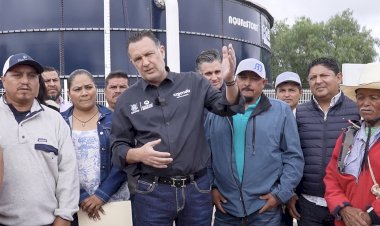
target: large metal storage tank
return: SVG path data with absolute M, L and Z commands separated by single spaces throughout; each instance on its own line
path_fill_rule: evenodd
M 105 67 L 104 60 L 103 1 L 95 0 L 20 0 L 14 1 L 0 0 L 0 59 L 1 67 L 9 55 L 20 52 L 26 52 L 43 64 L 53 66 L 61 70 L 62 75 L 66 75 L 79 68 L 83 68 L 100 77 L 104 76 Z M 221 49 L 221 46 L 231 42 L 234 46 L 238 61 L 244 58 L 251 57 L 259 58 L 264 62 L 267 72 L 270 73 L 270 36 L 269 31 L 273 23 L 273 18 L 268 11 L 249 0 L 178 0 L 179 11 L 180 53 L 181 71 L 194 70 L 194 63 L 197 56 L 202 50 L 213 48 Z M 158 7 L 159 0 L 110 0 L 111 54 L 111 70 L 123 70 L 132 75 L 137 73 L 128 58 L 125 44 L 131 31 L 138 29 L 152 29 L 166 46 L 165 8 Z M 103 86 L 103 79 L 98 79 L 99 86 Z

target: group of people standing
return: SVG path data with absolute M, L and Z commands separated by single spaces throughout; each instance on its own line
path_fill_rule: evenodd
M 233 45 L 223 46 L 221 56 L 217 50 L 203 51 L 196 60 L 196 72 L 174 73 L 165 66 L 165 50 L 158 39 L 149 30 L 132 34 L 127 45 L 129 58 L 142 78 L 129 88 L 123 76 L 109 74 L 106 83 L 106 97 L 111 110 L 96 103 L 96 86 L 91 72 L 81 69 L 73 71 L 68 80 L 68 92 L 72 105 L 60 114 L 36 101 L 42 77 L 46 90 L 42 99 L 49 106 L 49 100 L 54 101 L 56 110 L 65 104 L 60 97 L 61 88 L 57 71 L 45 69 L 27 54 L 17 54 L 9 57 L 3 68 L 2 80 L 5 92 L 0 101 L 0 147 L 4 153 L 4 180 L 0 192 L 0 225 L 76 225 L 75 213 L 80 208 L 95 220 L 101 220 L 104 204 L 110 201 L 131 199 L 134 225 L 207 225 L 211 224 L 213 204 L 216 208 L 214 225 L 292 225 L 292 218 L 297 219 L 300 226 L 325 225 L 374 225 L 380 223 L 380 206 L 377 200 L 380 195 L 380 167 L 376 160 L 379 151 L 380 125 L 380 63 L 365 64 L 357 86 L 341 86 L 342 76 L 337 62 L 330 58 L 317 58 L 309 64 L 306 78 L 313 95 L 311 101 L 298 105 L 302 90 L 301 80 L 295 72 L 285 72 L 277 76 L 275 83 L 277 99 L 267 97 L 262 91 L 267 83 L 267 75 L 263 62 L 253 58 L 244 59 L 237 66 Z M 133 179 L 133 194 L 131 198 L 128 187 L 128 176 Z

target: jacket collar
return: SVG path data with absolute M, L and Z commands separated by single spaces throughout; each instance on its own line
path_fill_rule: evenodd
M 263 93 L 261 95 L 261 99 L 253 111 L 251 115 L 251 117 L 254 117 L 259 114 L 263 112 L 268 110 L 271 106 L 271 104 L 268 97 Z
M 109 115 L 113 112 L 112 111 L 105 107 L 101 105 L 97 104 L 96 105 L 100 114 L 99 121 L 100 121 L 108 115 Z M 62 113 L 61 113 L 64 118 L 67 119 L 71 116 L 72 116 L 73 112 L 74 106 L 71 106 L 68 110 Z
M 335 104 L 331 107 L 329 108 L 336 108 L 334 107 L 338 106 L 343 103 L 343 102 L 346 97 L 343 93 L 343 92 L 340 91 L 340 96 L 338 100 L 336 100 Z M 319 109 L 320 109 L 318 105 L 314 99 L 314 97 L 312 97 L 311 101 L 314 108 Z
M 173 82 L 174 80 L 174 73 L 170 72 L 169 66 L 168 68 L 166 65 L 165 69 L 167 73 L 166 79 L 165 77 L 164 79 L 160 84 L 160 85 L 168 81 Z M 143 79 L 139 80 L 141 81 L 142 87 L 144 91 L 145 91 L 148 86 L 151 86 L 148 82 Z

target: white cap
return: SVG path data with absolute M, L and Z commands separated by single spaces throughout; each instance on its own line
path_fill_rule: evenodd
M 247 58 L 249 59 L 242 60 L 239 64 L 236 71 L 236 75 L 239 75 L 241 72 L 246 71 L 251 71 L 255 73 L 261 77 L 261 78 L 266 79 L 266 74 L 264 64 L 260 61 L 256 59 L 252 58 Z
M 297 73 L 286 71 L 288 72 L 284 72 L 277 76 L 275 83 L 275 88 L 282 83 L 287 82 L 292 82 L 296 83 L 302 87 L 301 81 L 299 75 Z

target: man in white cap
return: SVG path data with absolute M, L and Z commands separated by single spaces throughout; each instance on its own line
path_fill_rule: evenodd
M 298 74 L 293 72 L 286 71 L 277 76 L 275 83 L 275 87 L 276 93 L 277 98 L 289 104 L 289 105 L 295 115 L 296 108 L 298 104 L 302 94 L 302 87 L 300 78 Z
M 58 112 L 41 104 L 35 99 L 39 89 L 39 77 L 43 70 L 40 64 L 23 52 L 9 57 L 4 66 L 2 80 L 5 91 L 4 95 L 0 98 L 0 145 L 3 149 L 4 167 L 4 178 L 3 185 L 0 191 L 0 225 L 41 225 L 68 226 L 73 219 L 72 215 L 78 210 L 79 194 L 79 187 L 77 163 L 69 128 Z
M 287 202 L 302 177 L 304 163 L 295 119 L 289 106 L 284 102 L 266 97 L 262 92 L 267 82 L 265 70 L 263 63 L 256 59 L 250 58 L 240 62 L 236 71 L 238 87 L 245 100 L 245 113 L 229 117 L 221 117 L 210 113 L 207 117 L 205 123 L 206 136 L 212 151 L 212 165 L 210 171 L 213 201 L 216 207 L 215 220 L 215 225 L 252 225 L 259 226 L 269 225 L 273 226 L 280 225 L 281 215 L 281 205 Z
M 380 181 L 380 139 L 380 63 L 371 63 L 365 65 L 359 79 L 359 84 L 355 86 L 341 86 L 343 93 L 348 97 L 357 103 L 360 114 L 363 119 L 361 125 L 348 127 L 337 140 L 332 157 L 327 167 L 326 174 L 324 181 L 326 186 L 325 197 L 329 210 L 335 217 L 335 226 L 352 225 L 380 225 L 380 189 L 378 185 Z

